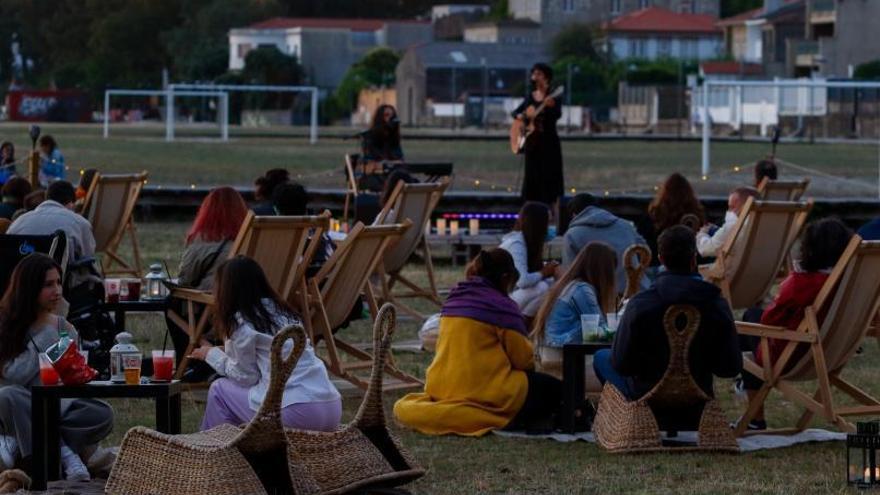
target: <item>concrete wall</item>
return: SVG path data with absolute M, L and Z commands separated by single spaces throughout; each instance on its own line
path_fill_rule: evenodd
M 399 23 L 389 22 L 385 27 L 377 32 L 376 43 L 379 46 L 387 46 L 397 50 L 404 50 L 409 47 L 416 44 L 426 43 L 433 40 L 433 28 L 431 24 L 427 23 Z
M 419 125 L 424 120 L 426 104 L 426 72 L 414 50 L 408 50 L 401 60 L 396 69 L 396 91 L 398 104 L 397 109 L 402 125 L 407 126 Z
M 723 53 L 723 41 L 721 36 L 707 37 L 688 37 L 682 38 L 662 37 L 635 37 L 622 34 L 612 34 L 608 40 L 613 57 L 619 60 L 631 58 L 640 58 L 652 60 L 666 57 L 686 59 L 706 60 L 717 58 Z
M 535 27 L 513 26 L 479 25 L 465 28 L 464 37 L 464 42 L 485 43 L 520 44 L 528 44 L 533 45 L 541 42 L 541 30 Z
M 834 39 L 824 38 L 820 40 L 821 52 L 825 61 L 821 68 L 822 75 L 833 77 L 848 77 L 850 66 L 854 67 L 863 63 L 880 59 L 880 34 L 878 34 L 878 20 L 880 20 L 880 0 L 849 0 L 837 2 L 837 13 Z
M 350 44 L 348 30 L 304 30 L 301 35 L 302 39 L 302 56 L 300 62 L 303 66 L 308 80 L 308 84 L 326 88 L 336 88 L 350 66 L 365 52 L 372 47 L 354 47 Z

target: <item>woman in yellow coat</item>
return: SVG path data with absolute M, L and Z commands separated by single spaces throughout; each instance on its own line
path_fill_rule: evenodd
M 482 252 L 467 268 L 467 279 L 453 288 L 442 310 L 436 356 L 427 371 L 425 392 L 409 394 L 395 403 L 394 414 L 401 424 L 430 435 L 453 434 L 479 437 L 494 429 L 525 426 L 550 419 L 559 408 L 562 394 L 561 382 L 553 377 L 534 371 L 533 348 L 526 334 L 526 326 L 516 303 L 507 295 L 519 277 L 509 252 L 499 249 Z

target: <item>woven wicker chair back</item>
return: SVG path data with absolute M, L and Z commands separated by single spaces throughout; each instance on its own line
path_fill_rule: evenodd
M 679 221 L 679 224 L 687 227 L 696 232 L 702 227 L 702 223 L 697 215 L 692 213 L 684 214 Z
M 705 402 L 711 399 L 694 381 L 689 368 L 689 356 L 690 346 L 699 328 L 701 319 L 699 311 L 691 305 L 673 305 L 665 311 L 663 323 L 669 343 L 669 363 L 663 376 L 654 388 L 641 399 L 648 402 L 652 407 L 686 407 Z
M 91 223 L 96 245 L 96 252 L 105 252 L 108 248 L 113 249 L 119 242 L 129 221 L 145 180 L 147 179 L 147 172 L 138 174 L 118 175 L 106 175 L 96 174 L 88 191 L 83 208 L 83 215 Z
M 624 253 L 623 260 L 627 278 L 626 287 L 624 293 L 624 298 L 628 299 L 638 293 L 641 287 L 640 283 L 652 259 L 650 248 L 644 245 L 631 245 Z

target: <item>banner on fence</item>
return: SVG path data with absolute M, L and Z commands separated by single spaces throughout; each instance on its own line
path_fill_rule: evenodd
M 9 119 L 13 121 L 23 121 L 36 122 L 43 121 L 66 122 L 91 122 L 91 113 L 86 95 L 80 91 L 72 90 L 44 91 L 27 91 L 10 91 L 7 96 L 7 104 Z

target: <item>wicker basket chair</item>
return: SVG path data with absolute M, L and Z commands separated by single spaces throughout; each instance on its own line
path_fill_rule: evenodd
M 687 227 L 696 232 L 702 227 L 702 223 L 697 215 L 692 213 L 688 213 L 681 216 L 679 224 Z
M 688 451 L 701 450 L 738 452 L 739 448 L 718 404 L 695 383 L 689 369 L 688 360 L 689 347 L 699 327 L 700 316 L 695 307 L 684 305 L 673 305 L 664 314 L 664 327 L 669 340 L 670 356 L 668 367 L 662 378 L 645 396 L 635 401 L 628 401 L 617 388 L 607 382 L 603 390 L 593 426 L 593 431 L 600 446 L 613 453 L 661 451 Z M 698 442 L 696 446 L 669 447 L 662 444 L 659 424 L 654 411 L 659 410 L 669 413 L 681 412 L 688 416 L 687 412 L 698 410 L 702 404 L 702 410 L 698 418 L 690 418 L 691 427 L 698 425 Z M 684 429 L 686 421 L 675 421 L 675 426 L 664 425 L 668 431 Z M 677 321 L 684 317 L 685 323 L 683 330 L 677 330 Z
M 623 259 L 627 282 L 623 297 L 624 299 L 628 299 L 632 297 L 640 291 L 642 278 L 651 262 L 652 256 L 651 250 L 647 245 L 636 244 L 627 248 L 623 255 Z
M 192 495 L 197 494 L 214 495 L 267 494 L 266 484 L 274 492 L 290 485 L 290 481 L 261 479 L 264 469 L 258 474 L 254 469 L 265 462 L 266 456 L 274 454 L 283 466 L 285 445 L 281 417 L 281 402 L 285 384 L 303 351 L 306 341 L 305 331 L 300 325 L 284 327 L 274 338 L 271 350 L 271 381 L 266 397 L 258 413 L 244 428 L 226 424 L 201 432 L 182 435 L 169 435 L 139 426 L 128 431 L 121 445 L 119 454 L 105 488 L 106 493 L 124 495 Z M 294 340 L 293 350 L 287 359 L 282 358 L 282 349 L 289 338 Z
M 335 432 L 319 432 L 289 429 L 285 430 L 288 446 L 288 465 L 294 493 L 298 495 L 329 494 L 346 493 L 350 491 L 392 487 L 407 483 L 423 476 L 425 472 L 414 460 L 391 431 L 387 428 L 382 398 L 383 372 L 396 322 L 396 313 L 393 304 L 387 303 L 380 308 L 374 327 L 373 341 L 375 352 L 370 382 L 360 407 L 352 422 Z

